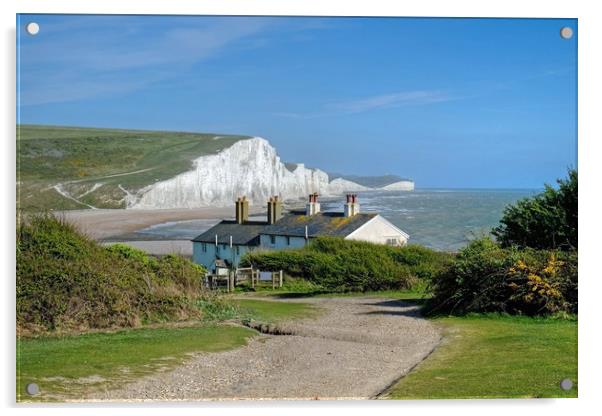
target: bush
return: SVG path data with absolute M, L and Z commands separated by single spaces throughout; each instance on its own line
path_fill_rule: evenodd
M 449 268 L 435 277 L 432 281 L 433 298 L 427 303 L 427 310 L 431 313 L 450 313 L 461 314 L 473 312 L 500 312 L 514 314 L 537 315 L 546 315 L 561 312 L 575 313 L 577 309 L 577 252 L 573 251 L 503 248 L 489 238 L 483 238 L 472 242 L 457 255 Z
M 521 200 L 514 205 L 510 205 L 505 209 L 499 226 L 492 231 L 502 246 L 507 247 L 514 246 L 541 249 L 552 249 L 573 250 L 578 248 L 577 220 L 578 216 L 578 179 L 576 170 L 570 170 L 568 179 L 557 181 L 559 185 L 557 190 L 547 185 L 544 192 L 534 197 Z
M 156 257 L 149 256 L 144 251 L 122 243 L 117 243 L 106 247 L 106 250 L 119 256 L 126 259 L 130 259 L 136 262 L 155 268 L 158 266 L 158 261 Z
M 393 247 L 331 237 L 322 237 L 312 240 L 308 246 L 300 249 L 276 251 L 255 251 L 247 253 L 243 259 L 243 264 L 250 265 L 261 270 L 272 271 L 282 270 L 289 276 L 306 279 L 315 284 L 332 291 L 359 291 L 401 289 L 410 288 L 420 279 L 430 279 L 444 267 L 449 255 L 417 246 Z
M 179 256 L 168 256 L 158 259 L 148 256 L 142 251 L 123 245 L 116 245 L 106 248 L 87 238 L 71 226 L 50 215 L 32 217 L 19 225 L 17 232 L 17 325 L 19 332 L 24 334 L 56 330 L 64 331 L 114 327 L 135 326 L 148 322 L 187 319 L 199 316 L 198 299 L 210 297 L 202 290 L 201 281 L 204 269 Z

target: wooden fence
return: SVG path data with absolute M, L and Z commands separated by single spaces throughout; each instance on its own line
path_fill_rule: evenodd
M 261 270 L 251 268 L 239 268 L 229 271 L 227 275 L 219 274 L 207 274 L 205 283 L 206 287 L 213 290 L 224 289 L 228 292 L 232 292 L 237 285 L 243 284 L 247 284 L 252 288 L 256 288 L 260 282 Z M 283 284 L 283 271 L 281 270 L 276 272 L 269 272 L 272 285 L 272 289 L 280 288 Z

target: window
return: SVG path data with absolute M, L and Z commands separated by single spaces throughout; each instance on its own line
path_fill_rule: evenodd
M 222 247 L 223 250 L 226 250 L 227 246 L 226 244 L 223 244 Z
M 240 255 L 240 247 L 238 246 L 236 246 L 236 255 Z
M 207 252 L 207 245 L 206 243 L 202 243 L 202 252 Z
M 273 235 L 271 235 L 270 238 L 270 243 L 273 245 L 275 245 L 276 239 L 277 238 Z
M 396 238 L 387 238 L 386 243 L 387 245 L 392 246 L 398 246 L 399 244 L 399 240 Z
M 286 244 L 289 245 L 290 245 L 290 236 L 286 236 Z
M 216 255 L 217 254 L 221 251 L 218 249 L 220 249 L 219 245 L 216 245 L 215 248 Z

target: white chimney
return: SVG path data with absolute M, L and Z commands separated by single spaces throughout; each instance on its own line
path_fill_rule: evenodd
M 318 201 L 318 193 L 314 193 L 309 195 L 309 199 L 307 204 L 306 207 L 306 215 L 310 216 L 316 214 L 320 212 L 320 205 Z
M 344 216 L 347 217 L 351 217 L 358 214 L 360 211 L 360 206 L 358 202 L 357 201 L 357 194 L 347 194 L 346 197 L 346 202 L 344 206 Z

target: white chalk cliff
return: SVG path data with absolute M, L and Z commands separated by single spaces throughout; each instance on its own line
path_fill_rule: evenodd
M 307 168 L 302 164 L 297 164 L 293 171 L 288 169 L 277 154 L 276 149 L 265 139 L 256 137 L 239 141 L 214 155 L 201 156 L 193 161 L 193 169 L 166 180 L 161 181 L 145 187 L 134 193 L 128 193 L 125 197 L 126 207 L 132 209 L 150 209 L 189 208 L 209 206 L 230 206 L 237 197 L 245 195 L 252 204 L 263 204 L 271 195 L 279 195 L 283 200 L 303 198 L 314 191 L 323 196 L 337 196 L 346 192 L 363 191 L 372 189 L 340 177 L 330 182 L 328 174 L 318 169 Z
M 329 183 L 328 188 L 328 193 L 332 195 L 340 195 L 346 192 L 350 192 L 367 191 L 373 189 L 342 178 L 336 178 Z
M 415 185 L 413 181 L 403 180 L 404 181 L 399 181 L 379 188 L 380 190 L 395 191 L 410 191 L 414 190 Z

